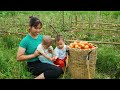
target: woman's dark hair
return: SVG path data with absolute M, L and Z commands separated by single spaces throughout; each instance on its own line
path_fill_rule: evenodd
M 28 17 L 30 18 L 29 25 L 31 27 L 36 27 L 40 24 L 42 27 L 42 22 L 40 21 L 41 20 L 36 17 L 32 16 Z
M 55 42 L 59 42 L 57 41 L 63 40 L 64 42 L 64 37 L 63 39 L 62 35 L 57 35 L 55 38 Z

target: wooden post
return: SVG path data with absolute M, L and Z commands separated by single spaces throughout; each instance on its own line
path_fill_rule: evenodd
M 73 17 L 69 16 L 70 20 L 70 28 L 72 28 L 72 18 Z
M 89 21 L 89 25 L 88 29 L 90 30 L 91 29 L 91 25 L 92 21 L 91 23 L 91 17 L 88 11 L 89 19 L 88 23 Z
M 62 28 L 64 32 L 64 11 L 62 11 L 62 19 L 63 23 L 62 21 Z
M 96 14 L 96 27 L 100 28 L 100 22 L 101 24 L 100 19 L 100 11 L 97 11 Z
M 77 26 L 77 14 L 75 17 L 75 22 Z

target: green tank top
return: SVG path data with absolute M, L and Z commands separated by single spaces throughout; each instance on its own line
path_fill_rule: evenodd
M 19 46 L 25 48 L 26 49 L 25 54 L 28 55 L 33 54 L 37 48 L 37 47 L 42 41 L 43 35 L 38 35 L 38 37 L 36 39 L 31 37 L 28 33 L 26 36 L 26 37 L 23 38 L 20 43 Z M 32 62 L 38 60 L 38 57 L 33 58 L 26 61 L 28 62 Z

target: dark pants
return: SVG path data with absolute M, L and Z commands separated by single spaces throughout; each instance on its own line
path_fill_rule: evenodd
M 41 73 L 45 73 L 44 74 L 45 79 L 57 79 L 63 72 L 64 71 L 60 68 L 54 65 L 49 64 L 40 62 L 40 60 L 32 62 L 29 62 L 27 63 L 29 71 L 32 72 L 33 75 L 37 76 L 41 74 Z

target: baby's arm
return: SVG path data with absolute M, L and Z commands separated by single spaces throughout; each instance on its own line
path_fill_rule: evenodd
M 54 52 L 54 50 L 52 46 L 50 46 L 49 50 L 51 51 L 52 57 L 52 61 L 55 61 L 57 58 Z
M 67 44 L 66 46 L 66 54 L 70 55 L 69 50 L 69 46 Z
M 66 46 L 66 57 L 67 55 L 66 63 L 66 67 L 68 67 L 68 58 L 70 54 L 69 50 L 69 46 Z
M 57 48 L 55 48 L 53 52 L 53 54 L 55 58 L 55 59 L 59 58 L 59 52 Z
M 45 54 L 46 53 L 41 53 L 44 57 L 52 61 L 52 58 Z

